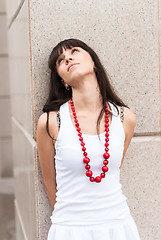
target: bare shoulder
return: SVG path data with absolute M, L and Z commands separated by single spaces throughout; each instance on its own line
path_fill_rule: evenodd
M 124 120 L 125 124 L 128 124 L 130 126 L 135 126 L 136 124 L 136 116 L 132 110 L 126 107 L 124 107 Z
M 43 113 L 42 113 L 39 118 L 38 121 L 38 126 L 42 128 L 44 128 L 46 126 L 47 118 L 47 112 Z M 49 112 L 49 126 L 52 126 L 54 124 L 55 126 L 56 122 L 56 111 L 53 111 Z

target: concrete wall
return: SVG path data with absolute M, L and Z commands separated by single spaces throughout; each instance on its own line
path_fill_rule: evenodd
M 160 174 L 161 164 L 161 139 L 160 135 L 161 131 L 160 66 L 160 11 L 159 0 L 140 1 L 124 0 L 117 1 L 109 0 L 77 1 L 71 0 L 67 1 L 37 0 L 19 1 L 14 0 L 12 3 L 8 0 L 8 12 L 10 67 L 10 74 L 12 94 L 12 121 L 13 131 L 14 169 L 16 184 L 16 198 L 15 202 L 17 219 L 17 239 L 37 239 L 45 240 L 50 224 L 51 206 L 45 193 L 38 158 L 36 152 L 36 126 L 38 118 L 42 112 L 42 107 L 46 100 L 49 80 L 49 72 L 47 68 L 48 57 L 54 45 L 61 40 L 72 37 L 79 38 L 89 44 L 97 52 L 111 77 L 114 86 L 119 94 L 136 114 L 137 124 L 134 137 L 127 153 L 121 172 L 121 179 L 124 193 L 127 197 L 130 208 L 139 230 L 142 240 L 161 240 L 161 234 L 160 224 L 161 218 L 160 212 L 161 182 Z
M 12 0 L 14 1 L 6 0 L 7 8 L 7 19 L 8 35 L 9 57 L 9 62 L 10 72 L 9 70 L 12 107 L 12 116 L 11 118 L 12 124 L 13 152 L 14 164 L 15 199 L 16 230 L 17 240 L 27 239 L 38 239 L 37 234 L 36 210 L 37 211 L 35 196 L 35 165 L 34 161 L 36 153 L 36 144 L 33 138 L 33 123 L 32 96 L 33 96 L 31 84 L 30 55 L 29 23 L 28 8 L 28 1 Z
M 1 113 L 0 122 L 0 177 L 9 177 L 13 175 L 12 149 L 11 124 L 11 110 L 10 93 L 10 89 L 8 69 L 8 53 L 7 34 L 6 13 L 6 11 L 5 0 L 1 0 L 0 3 L 0 87 L 0 109 Z

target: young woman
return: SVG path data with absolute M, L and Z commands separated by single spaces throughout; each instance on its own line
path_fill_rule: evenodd
M 115 93 L 111 85 L 104 68 L 95 52 L 87 45 L 83 42 L 77 39 L 68 39 L 61 42 L 53 49 L 49 58 L 49 66 L 51 73 L 49 95 L 48 99 L 43 109 L 44 113 L 39 117 L 37 128 L 37 144 L 40 163 L 46 192 L 54 209 L 51 218 L 52 224 L 49 231 L 47 240 L 140 240 L 137 229 L 126 202 L 126 198 L 122 193 L 120 181 L 120 168 L 133 135 L 136 119 L 134 114 Z

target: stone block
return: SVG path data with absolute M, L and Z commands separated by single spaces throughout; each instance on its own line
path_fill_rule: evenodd
M 7 26 L 9 26 L 9 25 L 14 18 L 17 12 L 20 11 L 21 11 L 21 6 L 23 6 L 23 2 L 24 4 L 25 0 L 15 0 L 9 1 L 11 0 L 6 0 L 6 4 L 7 18 Z
M 6 10 L 6 1 L 5 0 L 1 0 L 0 3 L 0 12 L 4 13 Z
M 9 74 L 9 68 L 8 57 L 0 57 L 0 74 L 1 72 L 0 79 L 0 95 L 3 96 L 3 95 L 6 96 L 10 94 L 10 89 Z
M 11 134 L 11 107 L 10 98 L 8 98 L 4 99 L 6 98 L 2 99 L 4 98 L 0 99 L 0 107 L 1 111 L 0 124 L 1 128 L 0 126 L 0 136 L 10 136 Z
M 154 239 L 158 240 L 161 239 L 160 225 L 161 217 L 160 213 L 161 211 L 160 198 L 161 200 L 161 180 L 160 176 L 161 162 L 161 154 L 160 150 L 161 144 L 161 137 L 137 137 L 133 139 L 133 140 L 129 148 L 121 170 L 121 181 L 123 188 L 123 192 L 128 199 L 128 203 L 139 230 L 142 240 L 150 240 Z
M 34 142 L 31 135 L 22 127 L 15 118 L 12 123 L 13 135 L 13 147 L 14 169 L 15 192 L 16 203 L 19 213 L 21 220 L 21 225 L 24 229 L 24 233 L 26 234 L 28 239 L 36 239 L 35 236 L 37 228 L 36 226 L 37 222 L 36 212 L 37 210 L 35 191 L 35 179 L 34 156 Z
M 14 23 L 10 29 L 8 34 L 9 40 L 9 51 L 10 59 L 9 63 L 10 69 L 10 84 L 12 104 L 12 114 L 26 130 L 32 134 L 32 99 L 31 94 L 32 94 L 31 90 L 30 67 L 30 55 L 29 42 L 29 38 L 28 27 L 29 29 L 27 18 L 28 8 L 27 1 L 23 6 L 19 14 L 15 20 Z M 26 19 L 24 18 L 26 13 Z
M 129 0 L 116 2 L 112 0 L 108 1 L 78 1 L 76 5 L 74 0 L 68 1 L 56 1 L 54 5 L 52 0 L 44 2 L 39 2 L 32 0 L 30 1 L 31 21 L 31 32 L 32 58 L 32 62 L 35 102 L 36 114 L 35 121 L 39 116 L 38 111 L 41 112 L 42 106 L 45 102 L 47 94 L 47 85 L 49 81 L 49 73 L 47 65 L 48 56 L 55 45 L 61 40 L 68 38 L 79 38 L 84 41 L 96 50 L 107 71 L 111 77 L 111 80 L 117 92 L 123 99 L 128 106 L 135 112 L 137 119 L 137 124 L 135 132 L 141 134 L 154 134 L 160 131 L 159 121 L 160 113 L 158 99 L 159 99 L 158 82 L 159 76 L 158 53 L 158 31 L 157 8 L 157 1 L 135 1 L 135 6 L 133 1 Z
M 0 38 L 0 54 L 6 54 L 8 53 L 7 34 L 6 18 L 6 16 L 4 15 L 0 15 L 0 33 L 1 31 Z
M 0 225 L 0 235 L 2 240 L 16 240 L 15 227 L 15 222 L 14 205 L 14 195 L 12 194 L 1 194 L 0 192 L 0 220 L 1 218 Z
M 9 177 L 13 176 L 13 162 L 12 145 L 12 138 L 10 137 L 2 137 L 1 140 L 1 176 L 4 177 Z

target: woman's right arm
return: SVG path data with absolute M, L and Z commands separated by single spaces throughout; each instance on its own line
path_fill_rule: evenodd
M 45 190 L 51 203 L 51 204 L 53 208 L 56 200 L 56 177 L 55 164 L 54 160 L 55 150 L 53 141 L 49 136 L 46 130 L 47 113 L 43 113 L 39 118 L 37 126 L 37 132 L 36 139 L 38 152 L 40 164 Z M 55 126 L 57 131 L 56 115 L 53 111 L 52 113 L 52 117 L 49 122 L 49 131 L 51 136 L 55 138 L 54 133 L 53 135 L 54 126 Z

